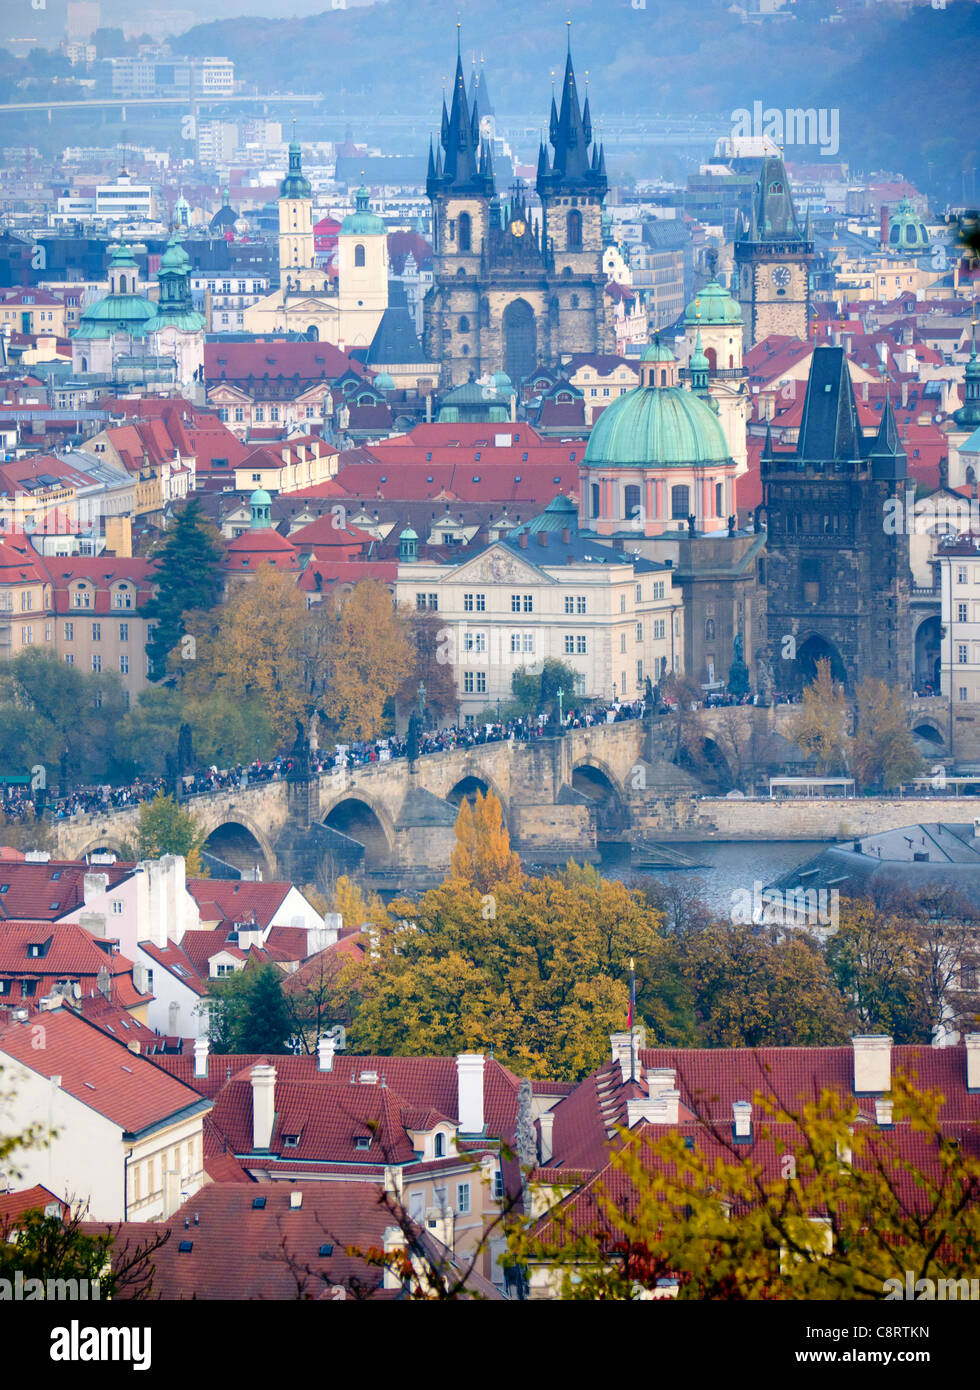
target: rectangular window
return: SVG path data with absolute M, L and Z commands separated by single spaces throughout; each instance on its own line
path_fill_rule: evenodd
M 643 633 L 642 624 L 638 623 L 636 625 L 636 642 L 642 642 L 643 638 Z
M 500 1170 L 496 1170 L 493 1177 L 492 1190 L 492 1197 L 494 1201 L 502 1201 L 504 1196 L 504 1192 L 502 1174 Z
M 416 604 L 417 610 L 424 610 L 427 606 L 427 596 L 423 593 L 416 593 Z
M 620 598 L 620 612 L 625 614 L 626 610 L 626 595 L 621 593 Z
M 475 595 L 476 605 L 476 611 L 482 612 L 486 610 L 486 597 L 484 593 L 479 593 Z
M 24 626 L 22 629 L 22 641 L 23 645 L 31 645 L 33 642 L 33 626 Z
M 234 421 L 237 423 L 244 423 L 244 408 L 238 405 L 234 410 Z
M 521 635 L 518 633 L 512 633 L 510 639 L 510 649 L 512 653 L 519 653 L 521 648 Z
M 517 594 L 511 594 L 511 612 L 521 612 L 521 596 Z
M 473 693 L 474 689 L 474 677 L 473 672 L 464 672 L 464 693 Z
M 460 1214 L 469 1214 L 471 1209 L 470 1183 L 457 1183 L 457 1212 Z
M 654 630 L 653 632 L 654 640 L 663 640 L 665 637 L 665 619 L 659 619 L 654 621 Z
M 125 654 L 120 656 L 120 670 L 121 674 L 128 675 L 130 671 L 129 656 Z
M 586 613 L 586 596 L 578 596 L 576 599 L 576 612 L 582 616 Z
M 121 622 L 119 635 L 121 643 L 129 640 L 129 626 L 128 622 Z
M 429 593 L 428 598 L 428 605 L 431 610 L 438 610 L 438 593 Z
M 485 652 L 487 649 L 487 644 L 486 633 L 480 632 L 475 634 L 475 649 L 479 652 Z
M 564 650 L 566 654 L 574 654 L 574 637 L 571 635 L 565 635 L 564 640 Z
M 533 654 L 535 648 L 534 633 L 524 633 L 522 646 L 524 654 Z
M 92 625 L 92 641 L 101 641 L 101 624 L 95 621 Z
M 966 687 L 959 687 L 959 695 L 958 697 L 961 702 L 967 701 L 968 692 Z
M 642 660 L 637 661 L 637 684 L 642 686 L 643 678 L 643 663 Z
M 96 673 L 101 672 L 102 668 L 102 657 L 98 654 L 94 654 L 91 659 L 92 667 L 92 671 Z
M 22 611 L 31 611 L 33 604 L 33 594 L 29 591 L 22 591 L 21 596 L 21 607 Z
M 957 646 L 957 664 L 968 664 L 968 645 L 964 643 Z
M 64 656 L 65 664 L 71 665 L 75 665 L 75 659 L 73 654 L 69 653 Z
M 466 651 L 472 651 L 474 648 L 474 634 L 470 632 L 465 632 L 463 636 L 463 649 Z
M 529 594 L 525 594 L 523 597 L 523 611 L 526 613 L 533 611 L 533 596 Z
M 620 650 L 621 654 L 626 652 L 627 646 L 627 636 L 625 632 L 620 633 Z
M 665 598 L 665 581 L 655 581 L 653 588 L 653 596 L 655 600 Z
M 474 597 L 472 593 L 464 594 L 464 611 L 469 612 L 474 610 Z
M 587 650 L 586 635 L 578 635 L 576 638 L 576 647 L 575 645 L 576 654 L 585 654 Z
M 642 586 L 637 583 L 635 593 L 635 598 L 638 603 L 642 601 Z
M 131 609 L 133 606 L 133 596 L 132 591 L 127 588 L 118 591 L 113 594 L 113 607 L 116 609 Z
M 967 569 L 964 567 L 958 567 L 957 572 L 957 583 L 961 584 L 965 584 L 968 582 L 967 577 Z
M 564 610 L 566 614 L 572 614 L 574 611 L 574 600 L 572 596 L 566 596 L 564 600 Z
M 482 671 L 476 673 L 476 689 L 477 693 L 485 693 L 487 688 L 486 673 Z
M 957 620 L 962 623 L 968 622 L 968 607 L 967 603 L 957 603 Z

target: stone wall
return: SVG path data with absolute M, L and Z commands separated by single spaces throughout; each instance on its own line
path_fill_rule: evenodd
M 677 798 L 652 804 L 642 822 L 645 832 L 660 839 L 777 840 L 847 839 L 919 823 L 951 822 L 967 823 L 980 816 L 980 797 L 905 798 L 737 799 L 705 797 L 701 798 Z

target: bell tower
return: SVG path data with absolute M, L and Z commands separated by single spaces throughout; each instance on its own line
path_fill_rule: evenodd
M 799 227 L 787 174 L 781 157 L 764 158 L 748 221 L 741 215 L 736 229 L 735 260 L 738 283 L 737 292 L 742 308 L 746 349 L 773 333 L 805 340 L 809 337 L 810 269 L 814 250 L 808 215 L 805 229 Z
M 312 192 L 310 182 L 302 173 L 300 144 L 295 138 L 295 128 L 294 137 L 289 147 L 289 165 L 286 177 L 281 181 L 279 204 L 279 258 L 280 274 L 314 268 L 314 242 L 312 212 Z
M 602 207 L 608 188 L 603 148 L 592 139 L 592 125 L 588 95 L 583 110 L 579 102 L 569 42 L 559 110 L 553 94 L 549 126 L 549 142 L 554 151 L 550 159 L 545 144 L 540 145 L 536 185 L 543 209 L 545 244 L 554 255 L 554 273 L 593 274 L 602 251 Z

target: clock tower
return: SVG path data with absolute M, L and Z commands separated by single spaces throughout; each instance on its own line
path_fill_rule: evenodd
M 814 255 L 808 215 L 805 228 L 801 229 L 795 213 L 789 181 L 782 158 L 770 157 L 763 160 L 759 180 L 754 191 L 750 219 L 740 218 L 736 229 L 735 260 L 738 282 L 738 298 L 742 305 L 746 350 L 773 333 L 805 339 L 809 336 L 809 270 Z

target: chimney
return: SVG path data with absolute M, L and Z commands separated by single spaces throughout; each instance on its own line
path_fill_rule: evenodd
M 86 905 L 95 897 L 106 892 L 109 884 L 108 874 L 86 872 L 83 878 L 83 897 Z
M 254 1151 L 269 1150 L 273 1131 L 275 1115 L 275 1093 L 276 1071 L 274 1065 L 260 1064 L 253 1067 L 251 1074 L 253 1123 L 252 1147 Z
M 882 204 L 880 208 L 880 243 L 882 248 L 887 248 L 888 242 L 889 220 L 889 213 L 887 205 Z
M 970 1092 L 980 1091 L 980 1033 L 972 1033 L 966 1035 L 964 1039 L 966 1051 L 967 1071 L 967 1087 Z
M 465 1053 L 457 1055 L 458 1102 L 458 1121 L 460 1131 L 464 1134 L 482 1134 L 484 1127 L 484 1073 L 485 1059 L 483 1054 Z
M 907 379 L 902 381 L 901 405 L 906 408 L 908 404 L 908 390 L 909 384 Z
M 303 1198 L 302 1191 L 294 1189 L 290 1193 L 290 1209 L 294 1210 L 302 1208 Z
M 528 547 L 528 536 L 526 531 L 522 531 L 520 534 L 519 539 L 520 548 L 525 549 Z
M 881 1127 L 892 1127 L 893 1123 L 893 1103 L 891 1099 L 886 1099 L 882 1097 L 875 1098 L 875 1115 L 876 1123 Z
M 569 545 L 571 537 L 570 532 L 570 528 L 565 527 L 561 531 L 561 540 L 563 545 Z
M 553 1139 L 554 1111 L 544 1112 L 539 1117 L 540 1139 L 540 1164 L 547 1165 L 553 1157 Z
M 631 1073 L 630 1040 L 630 1032 L 610 1034 L 612 1060 L 619 1063 L 624 1083 L 629 1081 Z M 635 1050 L 635 1064 L 633 1068 L 635 1073 L 639 1074 L 639 1053 L 646 1045 L 646 1027 L 638 1026 L 633 1028 L 633 1046 Z
M 679 1105 L 680 1093 L 676 1090 L 658 1092 L 657 1097 L 635 1097 L 627 1100 L 627 1125 L 631 1128 L 640 1121 L 657 1124 L 677 1125 L 679 1117 Z
M 400 1228 L 396 1226 L 390 1226 L 385 1229 L 383 1237 L 383 1248 L 386 1256 L 390 1256 L 399 1251 L 404 1252 L 405 1244 L 405 1238 Z M 386 1261 L 384 1266 L 383 1287 L 387 1289 L 400 1289 L 402 1285 L 402 1280 L 397 1269 L 391 1267 Z
M 745 1101 L 736 1101 L 732 1103 L 733 1117 L 733 1137 L 735 1142 L 750 1142 L 752 1137 L 752 1103 Z
M 333 1070 L 335 1046 L 335 1038 L 326 1036 L 320 1036 L 317 1042 L 318 1068 L 319 1072 L 329 1072 Z
M 180 1007 L 179 1003 L 175 1001 L 171 1001 L 168 1008 L 168 1031 L 172 1037 L 178 1035 L 180 1016 Z
M 536 533 L 537 542 L 540 548 L 547 548 L 547 533 L 543 530 L 541 530 Z
M 854 1090 L 856 1095 L 873 1095 L 888 1092 L 891 1087 L 891 1057 L 892 1037 L 880 1035 L 866 1035 L 852 1037 L 854 1057 Z
M 655 1098 L 660 1094 L 674 1090 L 676 1082 L 674 1068 L 653 1068 L 646 1072 L 648 1092 L 651 1098 Z
M 79 916 L 79 925 L 97 938 L 105 939 L 107 935 L 106 915 L 102 913 L 90 912 L 81 912 Z
M 206 1038 L 199 1038 L 194 1041 L 193 1047 L 194 1063 L 194 1077 L 201 1078 L 206 1078 L 208 1074 L 208 1063 L 209 1043 Z

